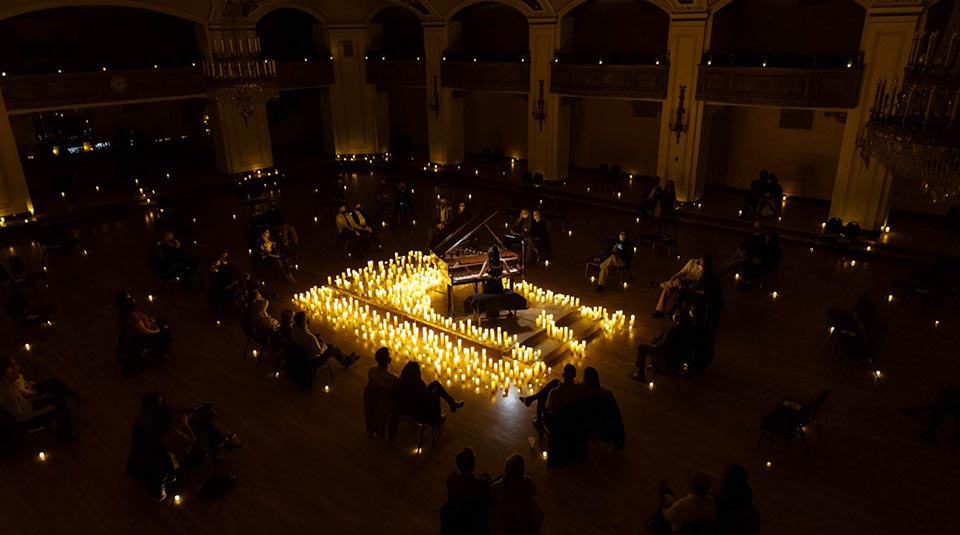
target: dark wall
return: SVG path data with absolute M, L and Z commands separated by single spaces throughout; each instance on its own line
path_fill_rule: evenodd
M 577 7 L 565 18 L 564 23 L 569 19 L 572 23 L 572 35 L 571 50 L 563 50 L 579 55 L 591 55 L 606 57 L 617 54 L 623 55 L 632 54 L 655 55 L 664 52 L 667 47 L 667 36 L 669 28 L 669 15 L 651 3 L 642 1 L 602 2 L 596 0 Z
M 775 54 L 825 54 L 854 55 L 858 53 L 865 15 L 865 10 L 853 0 L 735 0 L 717 12 L 713 24 L 710 51 L 719 54 L 760 52 Z
M 265 56 L 280 61 L 293 61 L 300 60 L 305 57 L 316 58 L 327 55 L 321 24 L 311 15 L 305 12 L 294 9 L 277 9 L 264 16 L 257 24 L 256 30 Z
M 300 146 L 321 154 L 324 147 L 322 101 L 327 98 L 326 89 L 320 89 L 308 89 L 280 92 L 280 98 L 267 102 L 268 118 L 272 144 L 276 146 Z
M 516 56 L 526 53 L 529 48 L 528 26 L 526 18 L 523 14 L 510 7 L 500 4 L 476 4 L 465 9 L 454 18 L 462 21 L 460 47 L 460 52 L 484 56 L 491 55 Z
M 59 8 L 30 13 L 0 21 L 0 65 L 4 71 L 17 74 L 36 73 L 48 74 L 60 69 L 66 72 L 99 70 L 103 65 L 110 69 L 143 68 L 156 64 L 162 66 L 187 66 L 200 58 L 194 23 L 171 16 L 141 9 L 112 7 L 108 8 L 91 8 Z
M 411 59 L 423 56 L 423 31 L 419 18 L 407 9 L 399 7 L 391 7 L 383 10 L 374 18 L 372 46 L 374 50 L 382 51 L 390 57 L 406 59 Z

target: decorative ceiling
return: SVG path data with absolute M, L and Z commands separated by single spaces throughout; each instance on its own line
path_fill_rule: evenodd
M 369 20 L 380 9 L 393 5 L 403 6 L 425 19 L 443 20 L 450 17 L 467 6 L 484 1 L 495 1 L 510 5 L 532 18 L 551 17 L 564 14 L 587 0 L 236 0 L 243 3 L 254 16 L 261 15 L 278 8 L 298 8 L 316 15 L 326 22 L 332 24 L 362 23 Z M 177 16 L 198 22 L 209 20 L 220 12 L 221 0 L 0 0 L 0 20 L 28 12 L 59 7 L 100 6 L 140 7 Z M 717 9 L 734 0 L 647 0 L 672 13 L 704 12 Z M 937 0 L 855 0 L 866 7 L 929 5 Z M 599 0 L 604 1 L 636 1 L 632 0 Z

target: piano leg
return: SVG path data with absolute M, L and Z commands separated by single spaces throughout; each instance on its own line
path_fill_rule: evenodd
M 452 284 L 448 284 L 447 287 L 448 310 L 448 315 L 451 316 L 453 315 L 452 298 L 452 288 L 453 288 Z

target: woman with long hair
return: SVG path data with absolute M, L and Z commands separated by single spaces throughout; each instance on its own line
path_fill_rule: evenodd
M 442 423 L 445 418 L 441 413 L 440 400 L 446 401 L 452 413 L 463 407 L 464 401 L 455 401 L 438 381 L 433 381 L 428 385 L 422 380 L 420 365 L 414 361 L 410 361 L 403 367 L 400 375 L 393 388 L 393 396 L 400 414 L 408 416 L 415 419 L 433 423 Z
M 492 516 L 491 535 L 539 535 L 543 520 L 543 513 L 536 499 L 536 485 L 532 479 L 525 475 L 525 460 L 520 454 L 514 454 L 506 460 L 503 477 L 491 485 L 491 510 Z

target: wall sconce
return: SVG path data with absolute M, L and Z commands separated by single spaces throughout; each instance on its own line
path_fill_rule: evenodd
M 682 84 L 679 88 L 679 94 L 676 121 L 669 124 L 669 130 L 675 133 L 677 146 L 679 144 L 682 133 L 687 132 L 687 125 L 683 123 L 683 117 L 685 113 L 684 102 L 685 100 L 686 86 Z
M 440 110 L 439 99 L 438 80 L 438 76 L 433 76 L 433 101 L 428 108 L 434 113 L 436 119 L 439 119 Z
M 532 114 L 533 119 L 538 121 L 539 125 L 539 129 L 541 133 L 546 116 L 544 97 L 544 80 L 539 80 L 539 96 Z

